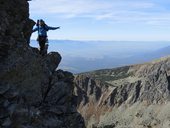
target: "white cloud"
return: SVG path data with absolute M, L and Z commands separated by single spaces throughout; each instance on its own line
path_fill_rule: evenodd
M 30 2 L 31 8 L 31 10 L 35 13 L 50 13 L 73 14 L 79 14 L 90 13 L 98 10 L 103 9 L 109 8 L 110 5 L 108 3 L 98 2 L 97 2 L 93 0 L 73 0 L 75 1 L 67 0 L 50 0 L 50 3 L 49 0 L 43 0 L 43 2 L 40 0 L 35 0 L 34 2 Z
M 43 18 L 49 25 L 53 26 L 60 25 L 62 29 L 58 31 L 50 31 L 48 34 L 50 39 L 61 39 L 84 40 L 170 40 L 169 32 L 170 30 L 170 1 L 168 0 L 107 0 L 33 0 L 29 2 L 30 4 L 30 10 L 31 18 L 35 20 L 39 18 Z M 32 39 L 36 39 L 37 33 L 32 34 Z
M 52 14 L 56 15 L 61 18 L 75 18 L 79 17 L 90 18 L 98 20 L 108 20 L 111 22 L 142 22 L 148 24 L 169 23 L 170 19 L 169 16 L 170 16 L 170 12 L 168 13 L 160 12 L 164 9 L 156 3 L 149 1 L 151 2 L 149 2 L 145 0 L 141 1 L 135 0 L 114 0 L 110 1 L 104 0 L 73 0 L 75 1 L 69 0 L 39 0 L 35 0 L 30 2 L 30 9 L 32 14 L 37 15 L 45 15 Z
M 86 14 L 90 13 L 91 14 L 96 14 L 94 13 L 100 14 L 106 12 L 110 12 L 126 10 L 126 11 L 136 9 L 143 9 L 155 7 L 153 3 L 146 2 L 142 2 L 126 1 L 122 0 L 118 1 L 118 0 L 113 1 L 109 1 L 99 0 L 101 1 L 95 0 L 73 0 L 75 1 L 67 0 L 43 0 L 43 3 L 42 0 L 36 0 L 31 2 L 30 3 L 30 8 L 32 12 L 39 14 L 46 13 L 44 14 L 50 13 L 67 14 L 67 15 L 74 14 Z

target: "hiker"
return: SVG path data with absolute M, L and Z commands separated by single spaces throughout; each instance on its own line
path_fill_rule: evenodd
M 47 25 L 45 23 L 42 19 L 38 20 L 37 19 L 36 28 L 33 29 L 32 32 L 38 31 L 38 36 L 37 41 L 39 42 L 40 50 L 40 54 L 45 55 L 43 54 L 47 54 L 48 45 L 47 32 L 49 30 L 53 30 L 60 29 L 60 27 L 50 27 Z

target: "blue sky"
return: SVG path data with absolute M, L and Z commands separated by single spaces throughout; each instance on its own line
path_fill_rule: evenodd
M 38 19 L 44 19 L 49 26 L 61 26 L 61 30 L 51 31 L 48 34 L 50 39 L 58 39 L 81 40 L 126 40 L 149 41 L 170 41 L 170 0 L 33 0 L 30 2 L 30 18 L 36 21 Z M 36 39 L 37 33 L 32 34 L 32 39 Z

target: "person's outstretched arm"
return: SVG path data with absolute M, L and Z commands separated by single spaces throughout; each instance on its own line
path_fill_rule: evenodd
M 53 27 L 47 26 L 48 30 L 53 30 L 60 29 L 60 27 Z
M 32 33 L 38 30 L 38 27 L 37 27 L 33 29 L 32 32 Z

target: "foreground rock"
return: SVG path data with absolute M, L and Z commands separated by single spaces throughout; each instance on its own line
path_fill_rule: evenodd
M 56 69 L 61 61 L 61 57 L 59 53 L 55 52 L 50 53 L 42 57 L 39 53 L 38 49 L 29 47 L 29 40 L 34 22 L 29 19 L 28 4 L 26 0 L 6 0 L 0 2 L 0 127 L 5 128 L 84 128 L 84 121 L 80 114 L 77 112 L 74 102 L 75 98 L 73 94 L 73 80 L 74 78 L 72 74 L 68 72 L 60 70 L 56 71 Z
M 87 127 L 101 128 L 105 127 L 110 128 L 166 128 L 170 127 L 170 112 L 168 108 L 170 107 L 170 57 L 166 57 L 159 60 L 144 64 L 139 65 L 135 65 L 123 67 L 112 69 L 100 70 L 92 72 L 77 75 L 75 79 L 76 87 L 75 92 L 78 97 L 78 107 L 80 112 L 83 116 L 85 120 Z

